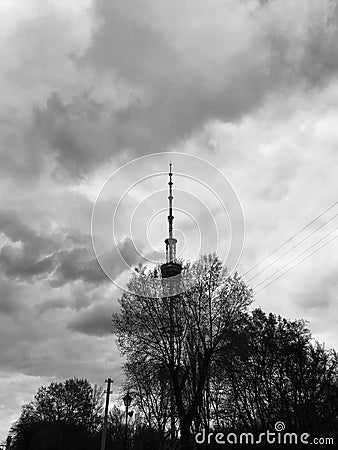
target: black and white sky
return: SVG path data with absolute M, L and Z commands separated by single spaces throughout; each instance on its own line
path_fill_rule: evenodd
M 116 311 L 121 290 L 104 275 L 96 260 L 91 241 L 91 216 L 95 200 L 105 180 L 121 166 L 139 157 L 160 153 L 164 158 L 150 158 L 149 173 L 167 170 L 168 152 L 197 156 L 221 170 L 237 192 L 245 219 L 245 246 L 237 269 L 241 275 L 337 201 L 338 141 L 338 7 L 335 0 L 122 0 L 0 0 L 1 97 L 0 114 L 0 441 L 6 437 L 11 422 L 19 417 L 21 404 L 31 400 L 38 386 L 75 376 L 103 385 L 107 375 L 115 378 L 115 393 L 123 380 L 121 361 L 111 331 L 111 312 Z M 337 240 L 332 241 L 255 296 L 254 305 L 290 318 L 306 318 L 314 337 L 328 346 L 338 348 L 337 315 Z M 336 235 L 338 205 L 337 204 L 293 240 L 288 254 L 249 283 L 254 286 L 278 270 L 284 273 L 283 265 L 313 245 L 305 257 Z M 183 214 L 175 216 L 182 256 L 192 257 L 196 223 L 204 241 L 203 251 L 213 252 L 215 240 L 207 238 L 210 217 L 197 206 L 191 219 Z M 144 246 L 144 241 L 129 238 L 129 222 L 134 212 L 130 203 L 123 204 L 118 244 L 130 265 L 138 263 L 135 245 Z M 147 233 L 154 252 L 161 252 L 167 232 L 163 210 L 163 220 L 154 220 Z M 141 205 L 153 189 L 167 189 L 165 177 L 154 179 L 152 186 L 136 185 L 133 198 Z M 119 262 L 119 254 L 110 242 L 113 277 L 125 279 L 131 274 Z M 156 208 L 142 208 L 144 218 L 149 220 L 159 207 L 166 208 L 167 194 L 162 190 Z M 197 181 L 205 177 L 203 165 L 194 172 Z M 131 184 L 138 180 L 135 172 L 129 173 Z M 197 197 L 199 190 L 181 185 Z M 175 201 L 184 203 L 178 189 Z M 184 174 L 187 167 L 173 167 Z M 299 242 L 313 231 L 308 240 Z M 219 183 L 218 193 L 225 187 Z

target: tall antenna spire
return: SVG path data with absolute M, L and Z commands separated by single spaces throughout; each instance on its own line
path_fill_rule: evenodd
M 177 240 L 173 236 L 173 221 L 174 219 L 172 206 L 173 200 L 173 188 L 172 190 L 173 185 L 172 176 L 173 176 L 172 169 L 172 163 L 170 160 L 169 167 L 169 194 L 168 198 L 169 202 L 169 213 L 168 217 L 169 231 L 169 237 L 165 240 L 166 246 L 166 262 L 169 263 L 174 262 L 176 258 L 176 246 Z
M 165 239 L 166 249 L 166 263 L 161 265 L 161 270 L 162 278 L 169 278 L 180 275 L 182 268 L 181 264 L 176 261 L 176 248 L 177 240 L 173 236 L 173 222 L 174 218 L 173 213 L 173 183 L 172 179 L 173 175 L 172 170 L 172 163 L 170 160 L 169 167 L 169 194 L 168 198 L 169 202 L 169 212 L 168 216 L 169 234 L 168 238 Z M 172 292 L 174 292 L 174 287 L 171 283 L 169 291 L 169 295 L 173 295 Z
M 168 196 L 169 202 L 169 214 L 168 218 L 169 228 L 169 238 L 171 239 L 173 236 L 173 220 L 174 218 L 172 214 L 172 199 L 173 201 L 172 188 L 173 184 L 172 179 L 172 164 L 170 161 L 169 166 L 169 184 L 168 182 L 169 188 L 169 198 Z

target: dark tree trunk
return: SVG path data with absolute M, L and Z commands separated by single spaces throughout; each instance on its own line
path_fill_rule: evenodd
M 190 432 L 190 424 L 189 424 L 187 419 L 185 418 L 180 421 L 181 429 L 181 449 L 184 450 L 193 450 L 193 447 Z

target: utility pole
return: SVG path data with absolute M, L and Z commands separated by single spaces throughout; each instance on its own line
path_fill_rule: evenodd
M 111 383 L 113 382 L 111 378 L 107 378 L 105 381 L 107 384 L 106 396 L 105 409 L 103 427 L 101 445 L 101 450 L 105 450 L 106 442 L 107 422 L 109 407 L 110 393 Z

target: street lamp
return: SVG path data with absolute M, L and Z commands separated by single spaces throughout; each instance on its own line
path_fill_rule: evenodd
M 126 408 L 129 408 L 130 404 L 131 404 L 132 398 L 128 392 L 123 398 L 123 401 Z
M 128 430 L 128 415 L 132 416 L 132 412 L 130 413 L 128 413 L 128 409 L 131 403 L 132 399 L 128 391 L 128 393 L 123 397 L 123 401 L 126 409 L 125 422 L 125 433 L 124 446 L 124 450 L 127 450 L 127 446 Z

